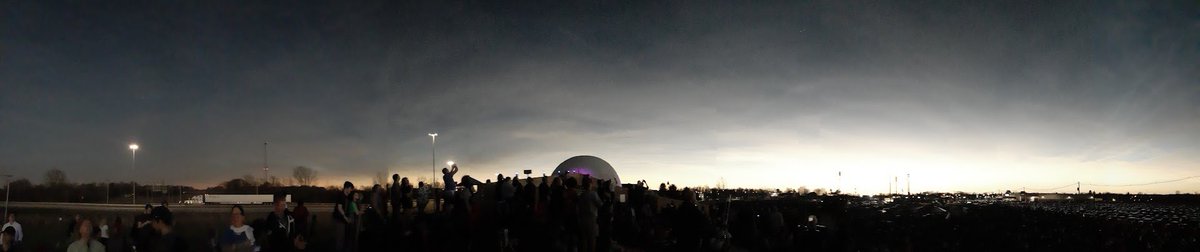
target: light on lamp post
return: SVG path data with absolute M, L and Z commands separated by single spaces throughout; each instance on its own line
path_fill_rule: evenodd
M 136 151 L 140 148 L 138 144 L 134 143 L 129 145 L 128 147 L 131 151 L 131 170 L 136 171 Z M 135 206 L 136 204 L 136 178 L 132 182 L 133 186 L 132 187 L 132 201 Z
M 427 135 L 431 137 L 431 173 L 432 177 L 430 179 L 430 186 L 432 189 L 433 182 L 437 181 L 436 168 L 436 138 L 438 135 L 438 133 L 428 133 Z

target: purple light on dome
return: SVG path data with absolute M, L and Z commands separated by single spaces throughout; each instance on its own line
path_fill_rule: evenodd
M 577 173 L 591 176 L 592 175 L 592 171 L 591 173 L 590 169 L 582 167 L 576 167 L 578 168 L 573 168 L 568 171 L 572 173 Z

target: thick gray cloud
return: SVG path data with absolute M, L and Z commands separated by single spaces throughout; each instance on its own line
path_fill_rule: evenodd
M 894 174 L 949 172 L 972 183 L 929 185 L 928 190 L 989 190 L 1084 180 L 1115 184 L 1188 175 L 1200 161 L 1200 89 L 1198 71 L 1200 24 L 1194 2 L 1126 3 L 1062 2 L 1047 3 L 845 2 L 654 2 L 602 3 L 549 1 L 511 6 L 489 2 L 347 3 L 332 5 L 264 5 L 241 3 L 161 3 L 123 7 L 113 3 L 58 4 L 41 2 L 9 3 L 0 39 L 0 140 L 0 169 L 32 178 L 51 167 L 60 167 L 79 180 L 129 179 L 127 142 L 142 143 L 138 162 L 145 178 L 205 184 L 256 171 L 261 164 L 261 141 L 270 140 L 272 167 L 314 166 L 329 183 L 343 179 L 363 180 L 380 170 L 414 176 L 429 174 L 429 131 L 439 131 L 439 163 L 453 158 L 474 174 L 549 169 L 570 155 L 593 154 L 609 159 L 629 180 L 669 178 L 682 184 L 711 184 L 723 176 L 736 186 L 827 186 L 832 170 L 859 169 L 882 177 L 854 181 L 865 190 L 887 191 L 874 183 Z M 1026 165 L 1060 172 L 1034 180 L 995 175 Z M 888 160 L 847 167 L 816 159 L 835 157 Z M 1069 174 L 1102 168 L 1106 173 L 1080 178 Z M 1194 191 L 1200 184 L 1185 182 L 1169 186 Z

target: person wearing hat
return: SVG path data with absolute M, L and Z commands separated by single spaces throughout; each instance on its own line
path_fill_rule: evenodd
M 78 239 L 71 243 L 67 248 L 67 252 L 105 252 L 105 246 L 101 243 L 93 238 L 93 228 L 91 220 L 79 218 L 81 219 L 77 223 L 78 231 Z
M 21 251 L 15 241 L 16 229 L 10 226 L 6 226 L 0 234 L 0 252 L 6 252 Z
M 187 248 L 181 236 L 173 231 L 173 214 L 166 207 L 161 206 L 152 208 L 151 213 L 152 220 L 150 224 L 159 235 L 159 239 L 152 244 L 150 251 L 154 252 L 157 251 L 165 252 L 178 251 L 187 251 Z

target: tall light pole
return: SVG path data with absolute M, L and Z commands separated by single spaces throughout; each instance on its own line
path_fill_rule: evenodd
M 5 178 L 6 182 L 5 190 L 6 192 L 4 216 L 8 217 L 8 207 L 9 197 L 11 189 L 10 185 L 11 183 L 11 179 L 14 175 L 5 174 L 4 175 L 0 175 L 1 176 Z
M 264 178 L 264 182 L 269 181 L 269 177 L 268 173 L 269 169 L 268 162 L 268 151 L 267 153 L 268 142 L 264 140 L 263 147 L 263 166 Z M 260 188 L 262 183 L 259 183 L 259 186 L 256 186 L 256 194 L 260 194 L 259 189 Z
M 135 143 L 131 144 L 127 147 L 131 150 L 131 170 L 136 171 L 136 151 L 140 148 L 138 147 L 140 146 Z M 132 190 L 132 200 L 134 205 L 136 205 L 136 178 L 132 183 L 133 185 Z
M 430 183 L 431 189 L 433 184 L 437 180 L 436 171 L 436 138 L 438 135 L 438 133 L 427 133 L 431 138 L 431 175 L 432 175 Z

